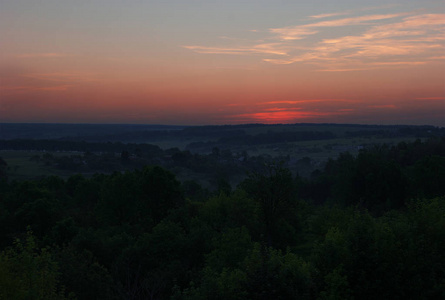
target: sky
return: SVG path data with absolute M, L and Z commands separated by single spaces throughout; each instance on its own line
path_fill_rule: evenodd
M 187 1 L 179 0 L 0 0 L 0 122 L 91 123 L 129 123 L 191 125 L 265 123 L 333 123 L 426 125 L 445 126 L 445 0 L 411 0 L 338 0 L 334 1 L 262 0 Z

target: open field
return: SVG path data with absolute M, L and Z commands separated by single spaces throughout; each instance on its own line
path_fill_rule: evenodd
M 268 144 L 253 146 L 238 146 L 226 147 L 236 156 L 246 153 L 250 157 L 258 157 L 263 156 L 268 157 L 273 160 L 279 160 L 286 157 L 290 162 L 295 162 L 304 158 L 311 158 L 312 164 L 309 169 L 298 171 L 308 174 L 313 170 L 320 167 L 330 158 L 335 159 L 340 153 L 347 152 L 356 155 L 361 148 L 384 144 L 391 145 L 395 145 L 401 142 L 412 142 L 416 138 L 344 138 L 314 141 L 306 141 L 282 144 Z M 55 159 L 64 157 L 75 156 L 81 156 L 85 153 L 68 151 L 64 152 L 56 151 L 49 151 L 43 152 L 39 151 L 9 150 L 0 150 L 0 155 L 7 164 L 7 172 L 9 180 L 24 180 L 55 175 L 66 179 L 70 176 L 76 173 L 80 173 L 86 176 L 90 176 L 97 172 L 82 168 L 74 170 L 76 171 L 60 169 L 53 163 L 46 163 L 42 159 L 38 160 L 32 159 L 38 156 L 40 157 L 46 153 L 52 155 Z M 211 183 L 201 174 L 182 168 L 175 168 L 173 171 L 181 181 L 188 180 L 196 180 L 206 187 L 210 187 Z M 166 150 L 173 148 L 185 149 L 187 141 L 177 140 L 170 140 L 157 143 L 153 143 Z M 131 170 L 131 166 L 121 166 L 119 159 L 119 153 L 115 153 L 114 156 L 119 166 L 116 171 Z M 230 178 L 229 182 L 234 185 L 242 179 L 238 178 Z M 102 173 L 109 173 L 112 171 L 99 171 Z
M 7 163 L 6 174 L 10 180 L 22 180 L 54 175 L 66 178 L 75 173 L 81 173 L 87 176 L 97 173 L 119 172 L 141 167 L 146 164 L 158 164 L 171 170 L 182 180 L 190 179 L 200 181 L 205 187 L 214 184 L 216 178 L 208 178 L 209 165 L 219 164 L 219 169 L 238 168 L 238 175 L 236 171 L 223 171 L 226 180 L 234 185 L 241 179 L 237 177 L 245 173 L 245 168 L 252 168 L 252 163 L 257 164 L 261 161 L 284 161 L 293 172 L 308 175 L 317 168 L 321 168 L 328 159 L 335 159 L 341 153 L 348 152 L 355 155 L 362 149 L 384 144 L 392 146 L 402 142 L 411 142 L 417 139 L 423 140 L 431 136 L 444 136 L 443 128 L 428 126 L 394 126 L 331 124 L 300 124 L 274 125 L 252 124 L 248 125 L 180 127 L 113 125 L 75 125 L 45 124 L 40 126 L 25 124 L 15 124 L 0 127 L 13 129 L 13 132 L 2 133 L 10 139 L 0 139 L 0 156 Z M 130 158 L 125 162 L 121 156 L 124 151 Z M 20 140 L 11 139 L 14 131 Z M 32 133 L 34 138 L 24 139 Z M 213 176 L 221 176 L 215 171 Z
M 297 158 L 308 157 L 320 161 L 326 160 L 330 158 L 336 158 L 340 153 L 347 152 L 353 154 L 357 154 L 362 148 L 385 144 L 391 146 L 396 145 L 401 142 L 411 142 L 417 139 L 415 138 L 362 138 L 343 138 L 323 140 L 313 141 L 306 141 L 290 143 L 279 146 L 272 144 L 255 147 L 249 147 L 245 149 L 249 155 L 269 155 L 273 157 L 278 156 L 289 156 Z M 243 151 L 242 148 L 237 151 Z
M 48 165 L 40 161 L 33 161 L 31 157 L 38 155 L 42 155 L 42 152 L 32 151 L 19 151 L 1 150 L 0 155 L 8 165 L 7 170 L 8 178 L 11 180 L 24 180 L 48 176 L 59 176 L 63 178 L 67 178 L 74 174 L 71 171 L 58 169 L 51 165 Z M 50 152 L 55 157 L 60 157 L 72 154 L 72 152 Z

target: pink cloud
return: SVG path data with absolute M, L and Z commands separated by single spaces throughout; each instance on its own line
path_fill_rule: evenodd
M 400 13 L 398 14 L 391 14 L 369 15 L 363 16 L 338 19 L 337 20 L 323 21 L 319 22 L 310 24 L 303 25 L 301 26 L 307 28 L 310 27 L 337 27 L 341 26 L 360 25 L 370 21 L 374 21 L 394 18 L 406 15 L 406 13 Z
M 287 55 L 287 51 L 283 48 L 281 43 L 266 43 L 264 44 L 260 44 L 249 47 L 235 47 L 231 48 L 219 47 L 192 46 L 182 46 L 185 48 L 193 51 L 198 53 L 207 54 L 235 54 L 239 55 L 258 54 L 266 54 L 283 55 Z
M 21 54 L 15 55 L 16 57 L 21 58 L 59 58 L 69 56 L 69 55 L 62 53 L 24 53 L 26 54 Z
M 367 107 L 374 108 L 382 108 L 380 109 L 389 108 L 396 108 L 396 106 L 392 104 L 387 104 L 389 105 L 372 105 Z
M 340 12 L 336 13 L 327 13 L 323 14 L 315 15 L 310 16 L 310 18 L 316 19 L 327 18 L 337 16 L 346 15 L 349 13 L 347 12 Z
M 445 100 L 445 96 L 440 96 L 436 97 L 427 97 L 415 98 L 418 100 Z
M 47 81 L 66 82 L 87 82 L 96 81 L 97 79 L 96 80 L 97 75 L 90 73 L 63 72 L 55 72 L 53 73 L 31 73 L 23 75 L 23 77 L 31 78 L 41 80 Z
M 0 90 L 5 91 L 28 91 L 26 92 L 35 91 L 64 91 L 73 86 L 71 85 L 59 85 L 57 86 L 14 86 L 4 87 L 0 87 Z
M 445 47 L 445 14 L 417 14 L 400 12 L 391 14 L 376 14 L 327 20 L 313 23 L 269 29 L 271 36 L 263 38 L 261 44 L 254 40 L 250 46 L 226 47 L 185 46 L 184 47 L 199 53 L 216 54 L 251 55 L 256 54 L 265 56 L 262 61 L 278 65 L 286 65 L 296 63 L 314 64 L 320 68 L 316 71 L 331 72 L 339 72 L 360 71 L 381 68 L 414 66 L 429 63 L 433 60 L 442 60 Z M 351 26 L 362 33 L 355 35 L 342 35 L 335 37 L 322 39 L 318 38 L 329 28 Z M 352 13 L 352 11 L 314 15 L 311 19 L 319 19 L 338 16 Z M 270 55 L 279 55 L 282 57 L 274 57 Z M 302 43 L 301 39 L 307 39 Z M 306 38 L 312 36 L 311 40 Z M 278 38 L 280 42 L 276 42 Z

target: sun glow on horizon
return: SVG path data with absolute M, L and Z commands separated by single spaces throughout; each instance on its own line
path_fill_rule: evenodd
M 284 1 L 281 6 L 272 1 L 258 5 L 230 0 L 219 3 L 201 3 L 200 7 L 175 0 L 163 3 L 129 1 L 129 5 L 116 1 L 105 6 L 95 0 L 80 6 L 72 2 L 63 0 L 56 6 L 53 1 L 5 0 L 0 11 L 0 38 L 4 41 L 0 55 L 0 122 L 81 122 L 183 124 L 204 124 L 326 122 L 433 124 L 445 127 L 445 8 L 440 0 L 424 3 L 408 0 L 389 4 L 382 0 L 356 2 L 353 7 L 343 0 L 332 3 L 316 0 L 310 8 L 293 1 Z

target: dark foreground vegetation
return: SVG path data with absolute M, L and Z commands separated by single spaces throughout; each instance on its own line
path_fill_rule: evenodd
M 250 172 L 246 179 L 233 188 L 226 182 L 220 182 L 216 191 L 209 191 L 193 180 L 179 182 L 173 173 L 162 167 L 153 165 L 129 171 L 89 176 L 74 175 L 66 179 L 54 176 L 24 181 L 11 181 L 6 178 L 5 163 L 0 161 L 3 176 L 0 187 L 0 299 L 441 299 L 445 298 L 445 138 L 430 138 L 423 141 L 362 149 L 357 155 L 344 153 L 307 177 L 296 176 L 279 162 L 268 162 Z M 129 159 L 123 151 L 121 159 Z

